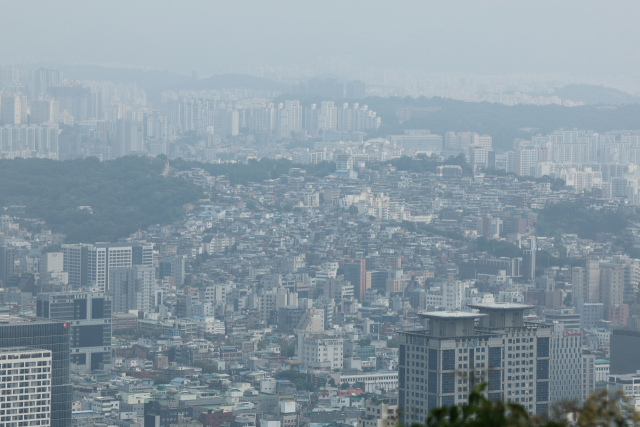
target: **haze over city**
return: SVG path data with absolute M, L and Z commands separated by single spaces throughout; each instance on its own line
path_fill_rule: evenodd
M 636 3 L 611 1 L 335 1 L 315 2 L 127 1 L 91 2 L 4 1 L 0 51 L 0 427 L 464 427 L 501 425 L 507 427 L 640 426 L 640 72 Z
M 522 2 L 500 1 L 371 2 L 358 0 L 347 2 L 334 1 L 316 2 L 225 2 L 113 1 L 94 4 L 81 1 L 56 2 L 38 1 L 8 2 L 3 5 L 3 13 L 11 18 L 0 29 L 3 39 L 13 41 L 0 47 L 3 63 L 91 63 L 160 68 L 185 73 L 195 69 L 206 75 L 259 66 L 286 66 L 306 64 L 331 58 L 349 58 L 365 67 L 388 68 L 416 68 L 431 72 L 490 74 L 528 73 L 561 73 L 592 76 L 637 74 L 640 57 L 634 33 L 640 6 L 633 2 L 615 1 L 550 1 Z M 25 31 L 24 22 L 30 22 L 29 31 Z

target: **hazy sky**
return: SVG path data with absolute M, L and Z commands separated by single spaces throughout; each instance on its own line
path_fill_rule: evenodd
M 612 74 L 637 75 L 640 64 L 640 47 L 637 21 L 640 14 L 640 1 L 543 0 L 413 1 L 335 0 L 307 1 L 159 1 L 116 0 L 100 1 L 21 1 L 2 1 L 2 24 L 0 28 L 0 63 L 58 62 L 63 63 L 116 63 L 164 68 L 182 72 L 198 69 L 203 74 L 218 72 L 228 63 L 284 65 L 304 63 L 320 57 L 349 55 L 366 65 L 397 68 L 418 67 L 426 70 L 482 73 L 543 72 L 588 75 Z

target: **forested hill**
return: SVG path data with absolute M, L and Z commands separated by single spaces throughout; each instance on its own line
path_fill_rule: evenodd
M 43 219 L 56 232 L 64 233 L 68 243 L 114 242 L 152 224 L 164 224 L 176 221 L 182 217 L 184 204 L 196 201 L 204 196 L 200 188 L 179 178 L 164 178 L 161 174 L 165 164 L 165 159 L 130 156 L 100 163 L 96 158 L 67 161 L 58 161 L 43 159 L 26 159 L 0 160 L 0 209 L 15 205 L 25 205 L 25 216 Z M 78 208 L 88 206 L 91 210 Z

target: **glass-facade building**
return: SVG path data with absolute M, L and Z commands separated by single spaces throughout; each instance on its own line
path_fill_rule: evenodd
M 70 338 L 69 342 L 71 355 L 70 361 L 78 371 L 90 371 L 100 369 L 100 364 L 111 364 L 112 308 L 112 299 L 101 292 L 70 292 L 68 293 L 41 293 L 37 295 L 37 304 L 36 311 L 37 317 L 57 320 L 68 323 Z
M 72 388 L 69 377 L 70 356 L 69 337 L 69 328 L 67 323 L 59 321 L 25 317 L 0 315 L 0 348 L 21 347 L 51 350 L 52 365 L 51 380 L 51 427 L 71 427 L 72 423 L 71 409 L 72 397 Z

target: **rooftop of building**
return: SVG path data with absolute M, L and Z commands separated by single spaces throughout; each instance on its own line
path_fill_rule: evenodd
M 7 325 L 18 324 L 24 324 L 28 323 L 33 324 L 40 324 L 63 323 L 59 321 L 42 318 L 33 317 L 16 315 L 12 315 L 0 314 L 0 327 Z
M 41 353 L 46 352 L 47 354 L 43 357 L 47 357 L 50 353 L 50 350 L 34 348 L 22 347 L 8 347 L 4 348 L 0 348 L 0 353 Z
M 439 319 L 466 319 L 473 318 L 473 319 L 486 316 L 486 314 L 458 311 L 435 311 L 433 312 L 422 312 L 416 314 L 422 317 L 428 318 Z
M 468 304 L 468 307 L 481 310 L 481 309 L 492 310 L 523 310 L 532 309 L 536 306 L 532 305 L 518 303 L 498 302 L 488 303 Z

